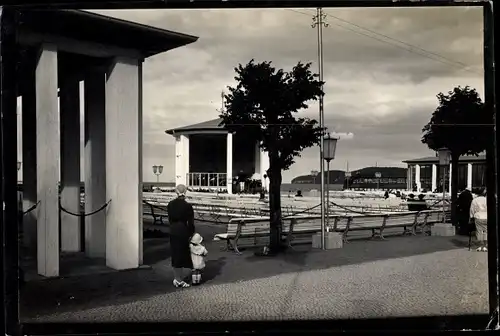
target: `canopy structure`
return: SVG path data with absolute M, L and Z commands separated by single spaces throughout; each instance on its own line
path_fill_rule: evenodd
M 21 97 L 22 131 L 23 209 L 36 208 L 23 217 L 24 244 L 30 247 L 37 259 L 37 274 L 48 277 L 60 275 L 59 262 L 61 252 L 78 252 L 84 250 L 89 257 L 105 258 L 107 266 L 117 270 L 135 268 L 142 264 L 142 169 L 143 62 L 147 58 L 195 42 L 197 37 L 78 10 L 18 11 L 14 48 L 18 51 L 17 96 Z M 83 155 L 86 214 L 102 209 L 82 220 L 77 215 L 80 211 L 80 162 Z M 80 117 L 83 112 L 85 123 L 85 152 L 80 153 Z M 81 81 L 83 85 L 84 112 L 80 110 Z

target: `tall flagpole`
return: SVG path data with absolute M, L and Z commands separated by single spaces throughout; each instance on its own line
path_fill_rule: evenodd
M 320 193 L 321 215 L 321 249 L 326 249 L 325 233 L 326 229 L 325 224 L 325 212 L 328 211 L 328 204 L 325 204 L 325 182 L 324 159 L 323 155 L 324 139 L 325 132 L 323 131 L 320 138 L 320 172 L 321 182 Z M 318 56 L 319 80 L 323 82 L 323 42 L 322 38 L 323 26 L 328 28 L 328 24 L 323 20 L 327 17 L 323 12 L 322 8 L 317 8 L 316 14 L 313 18 L 312 28 L 317 28 L 318 50 L 317 49 Z M 320 127 L 324 129 L 324 107 L 323 94 L 319 98 L 319 121 Z

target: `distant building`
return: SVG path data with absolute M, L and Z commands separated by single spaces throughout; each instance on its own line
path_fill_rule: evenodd
M 407 174 L 407 190 L 411 190 L 415 189 L 419 192 L 423 190 L 433 191 L 437 190 L 441 192 L 444 180 L 448 192 L 451 188 L 451 182 L 448 172 L 451 172 L 451 165 L 445 169 L 439 169 L 439 158 L 435 156 L 402 161 L 408 165 Z M 477 156 L 463 156 L 459 158 L 458 177 L 458 189 L 462 190 L 466 188 L 470 190 L 483 187 L 486 183 L 486 158 L 484 154 Z
M 250 142 L 244 137 L 236 133 L 230 133 L 225 127 L 220 125 L 223 120 L 219 118 L 192 125 L 169 130 L 165 132 L 175 137 L 175 183 L 194 188 L 218 189 L 227 190 L 228 194 L 233 194 L 233 188 L 239 188 L 238 177 L 258 177 L 261 181 L 263 187 L 267 188 L 265 175 L 270 166 L 267 152 L 261 150 L 256 143 Z

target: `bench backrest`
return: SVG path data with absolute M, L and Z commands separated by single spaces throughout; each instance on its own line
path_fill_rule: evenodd
M 407 213 L 389 214 L 386 221 L 386 226 L 388 227 L 393 226 L 410 225 L 414 224 L 419 215 L 419 213 L 415 212 L 410 212 L 412 213 Z
M 382 227 L 384 223 L 384 222 L 388 215 L 364 215 L 362 216 L 352 216 L 351 219 L 349 226 L 350 229 L 370 228 L 377 227 Z

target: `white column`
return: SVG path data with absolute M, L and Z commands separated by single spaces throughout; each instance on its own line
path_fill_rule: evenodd
M 412 167 L 409 163 L 407 166 L 407 191 L 411 191 L 412 190 L 411 185 L 412 184 L 411 177 L 411 167 Z
M 232 194 L 232 186 L 233 178 L 232 174 L 233 166 L 233 134 L 228 132 L 227 136 L 227 140 L 226 161 L 226 174 L 227 188 L 228 194 Z
M 254 159 L 255 163 L 254 166 L 254 170 L 255 174 L 257 174 L 261 175 L 260 164 L 260 158 L 261 154 L 260 148 L 258 142 L 255 147 Z
M 138 230 L 139 236 L 139 265 L 143 265 L 143 235 L 144 231 L 143 224 L 143 208 L 142 204 L 143 196 L 143 60 L 140 60 L 138 66 L 139 70 L 138 79 L 138 130 L 139 152 L 138 168 L 139 182 L 138 194 L 139 220 L 139 226 Z
M 93 71 L 88 71 L 84 83 L 84 110 L 85 124 L 84 167 L 85 199 L 85 212 L 90 213 L 98 209 L 106 203 L 106 154 L 105 145 L 106 141 L 105 132 L 105 72 Z M 85 252 L 88 257 L 105 257 L 106 253 L 106 209 L 90 216 L 85 217 Z
M 467 168 L 467 188 L 468 190 L 472 190 L 472 163 L 468 163 Z
M 37 193 L 40 204 L 38 205 L 39 215 L 37 223 L 37 266 L 38 274 L 49 277 L 59 275 L 59 197 L 58 193 L 60 144 L 59 136 L 58 103 L 57 93 L 58 89 L 58 58 L 56 48 L 45 44 L 41 51 L 36 69 L 36 117 L 37 131 L 36 135 L 37 181 Z
M 432 190 L 430 191 L 434 192 L 436 190 L 437 186 L 437 166 L 436 164 L 432 164 Z
M 79 80 L 68 75 L 61 74 L 59 107 L 60 105 L 60 126 L 61 148 L 61 206 L 66 210 L 73 213 L 80 213 L 80 119 Z M 68 252 L 79 252 L 81 248 L 80 239 L 80 217 L 61 211 L 61 250 Z
M 112 202 L 107 210 L 106 219 L 106 265 L 114 269 L 127 269 L 139 267 L 140 258 L 140 237 L 139 232 L 142 207 L 142 202 L 139 198 L 142 181 L 139 168 L 142 160 L 140 156 L 140 138 L 139 134 L 141 127 L 139 104 L 139 78 L 140 72 L 138 60 L 116 58 L 107 73 L 106 88 L 105 115 L 106 135 L 106 198 Z
M 417 164 L 416 166 L 415 175 L 415 183 L 417 187 L 417 192 L 419 192 L 421 191 L 421 187 L 420 174 L 421 173 L 420 169 L 420 165 Z
M 34 206 L 37 202 L 37 162 L 36 158 L 37 150 L 36 113 L 36 79 L 35 75 L 36 67 L 36 59 L 29 64 L 30 68 L 26 70 L 27 75 L 23 89 L 22 98 L 22 141 L 23 149 L 22 159 L 23 209 L 25 211 Z M 37 216 L 39 210 L 38 208 L 23 216 L 23 237 L 25 246 L 29 247 L 30 254 L 37 252 Z
M 177 135 L 175 145 L 175 152 L 176 156 L 175 161 L 175 184 L 177 185 L 181 184 L 188 185 L 187 177 L 187 173 L 189 172 L 189 140 L 188 136 L 184 135 Z
M 267 191 L 268 189 L 268 184 L 267 186 L 268 178 L 264 179 L 264 175 L 266 174 L 267 176 L 267 171 L 269 168 L 269 156 L 267 151 L 261 150 L 260 153 L 260 165 L 261 177 L 262 185 Z
M 190 147 L 189 139 L 190 141 L 189 136 L 185 135 L 183 135 L 183 154 L 184 178 L 184 185 L 188 185 L 188 173 L 190 172 L 189 163 L 189 145 Z
M 449 181 L 448 191 L 451 195 L 452 179 L 452 165 L 450 162 L 449 167 L 449 171 L 448 175 Z

